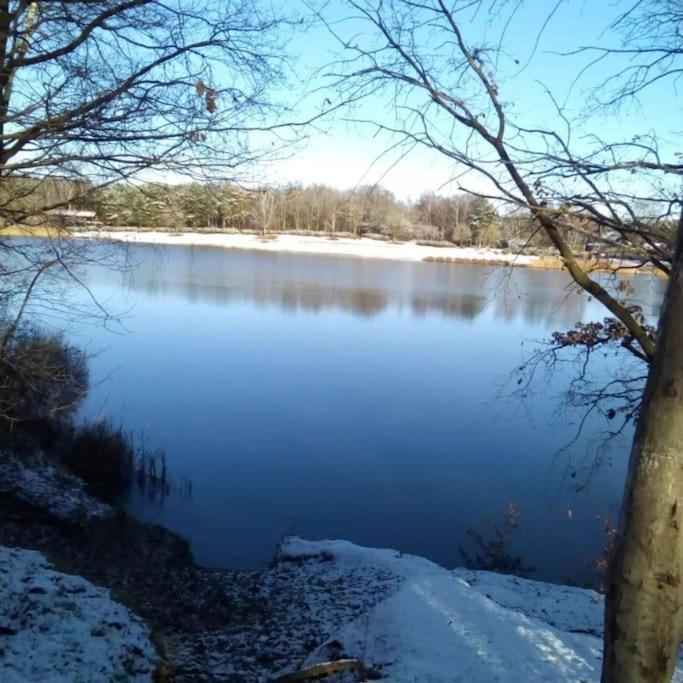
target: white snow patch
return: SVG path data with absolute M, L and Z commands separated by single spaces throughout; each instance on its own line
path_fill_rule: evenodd
M 157 658 L 144 623 L 110 598 L 108 591 L 94 586 L 83 578 L 53 571 L 42 554 L 32 551 L 0 547 L 0 679 L 5 683 L 25 683 L 31 681 L 46 683 L 90 683 L 94 681 L 150 681 Z
M 4 451 L 0 455 L 0 494 L 5 493 L 14 495 L 29 504 L 40 508 L 65 521 L 82 521 L 106 517 L 112 513 L 112 507 L 98 501 L 88 494 L 82 481 L 54 464 L 48 457 L 38 453 L 24 456 Z
M 379 670 L 391 683 L 470 683 L 546 681 L 557 683 L 599 682 L 601 676 L 603 598 L 593 591 L 526 580 L 494 573 L 463 570 L 447 570 L 425 559 L 388 550 L 362 548 L 345 541 L 307 541 L 297 538 L 285 539 L 279 558 L 306 563 L 334 558 L 334 563 L 347 570 L 364 568 L 391 572 L 398 580 L 397 589 L 362 616 L 344 625 L 333 638 L 342 644 L 344 657 L 356 657 Z M 307 666 L 327 658 L 327 652 L 324 646 L 307 658 Z M 675 683 L 683 682 L 680 666 L 674 678 Z
M 189 245 L 280 252 L 289 252 L 412 261 L 423 261 L 427 259 L 443 259 L 467 262 L 478 261 L 517 265 L 527 265 L 538 260 L 536 256 L 505 253 L 498 249 L 466 247 L 432 247 L 418 244 L 414 242 L 394 243 L 366 238 L 340 238 L 332 240 L 325 237 L 281 234 L 274 239 L 265 240 L 254 234 L 197 233 L 192 232 L 174 233 L 155 231 L 116 230 L 112 231 L 89 231 L 78 233 L 79 236 L 138 243 Z
M 561 630 L 603 637 L 603 596 L 593 590 L 579 589 L 569 586 L 545 583 L 492 572 L 457 569 L 454 574 L 462 578 L 476 591 L 505 608 L 513 609 L 531 617 L 537 618 Z M 558 603 L 563 607 L 557 610 Z

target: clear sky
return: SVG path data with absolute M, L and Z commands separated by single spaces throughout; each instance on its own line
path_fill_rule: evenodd
M 587 45 L 617 45 L 616 35 L 604 32 L 616 15 L 631 3 L 623 0 L 526 0 L 505 29 L 502 44 L 508 66 L 506 78 L 500 82 L 500 97 L 510 104 L 512 114 L 526 124 L 561 126 L 544 88 L 549 87 L 557 101 L 566 102 L 568 115 L 577 121 L 584 111 L 591 87 L 616 69 L 617 61 L 607 61 L 592 68 L 571 88 L 579 71 L 590 60 L 590 56 L 569 57 L 558 54 Z M 393 139 L 385 135 L 378 136 L 375 129 L 347 121 L 349 117 L 386 121 L 390 108 L 386 96 L 365 99 L 351 114 L 345 111 L 322 121 L 307 133 L 307 142 L 288 158 L 271 164 L 265 173 L 270 182 L 324 183 L 340 189 L 379 182 L 402 199 L 414 199 L 426 191 L 456 192 L 458 183 L 449 182 L 459 170 L 436 151 L 419 149 L 400 159 L 405 150 L 391 150 Z M 656 130 L 672 153 L 676 133 L 680 132 L 681 108 L 671 80 L 652 88 L 638 106 L 620 112 L 618 119 L 600 114 L 581 124 L 583 134 L 595 131 L 614 139 L 629 139 L 634 135 Z M 297 57 L 296 73 L 289 96 L 295 100 L 302 97 L 296 113 L 305 115 L 321 109 L 327 96 L 334 100 L 334 93 L 318 89 L 329 83 L 324 77 L 325 68 L 339 53 L 339 46 L 324 27 L 318 24 L 305 31 L 297 31 L 292 40 L 291 49 Z M 468 45 L 497 44 L 516 0 L 507 0 L 498 19 L 479 13 L 461 25 Z M 349 17 L 355 13 L 344 0 L 330 0 L 323 11 L 341 35 L 362 40 L 367 34 L 363 23 Z M 461 182 L 474 190 L 485 187 L 481 180 L 470 176 Z M 288 3 L 288 9 L 301 12 L 307 10 L 303 4 Z

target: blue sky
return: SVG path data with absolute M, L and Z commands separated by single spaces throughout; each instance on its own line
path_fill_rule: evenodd
M 501 98 L 508 102 L 515 117 L 526 124 L 561 125 L 545 91 L 547 86 L 558 101 L 566 102 L 568 115 L 577 121 L 584 112 L 591 87 L 609 75 L 620 64 L 616 61 L 606 61 L 592 68 L 570 89 L 580 69 L 590 60 L 589 56 L 567 57 L 559 54 L 587 45 L 616 45 L 616 36 L 605 32 L 611 20 L 630 3 L 626 0 L 564 0 L 527 0 L 508 25 L 503 38 L 506 66 L 501 67 L 506 75 L 500 82 Z M 433 150 L 418 149 L 399 161 L 397 152 L 387 153 L 395 139 L 385 135 L 376 136 L 376 130 L 348 121 L 349 112 L 341 112 L 308 132 L 307 142 L 288 158 L 271 164 L 264 175 L 271 182 L 323 183 L 340 188 L 350 188 L 359 184 L 379 182 L 403 199 L 414 199 L 426 191 L 456 192 L 457 184 L 448 181 L 459 171 L 450 162 Z M 581 123 L 582 133 L 598 132 L 613 139 L 629 139 L 634 135 L 654 131 L 666 141 L 665 146 L 673 154 L 681 108 L 672 82 L 666 81 L 650 89 L 638 105 L 621 111 L 618 116 L 597 115 Z M 294 35 L 290 47 L 297 58 L 296 75 L 288 96 L 300 100 L 298 111 L 303 114 L 318 110 L 330 93 L 320 90 L 327 82 L 322 76 L 324 66 L 334 60 L 340 48 L 324 27 L 318 25 Z M 481 13 L 462 22 L 464 38 L 471 45 L 498 43 L 509 13 L 503 11 L 499 18 L 490 18 Z M 325 14 L 344 37 L 365 33 L 364 24 L 348 18 L 353 12 L 343 0 L 332 0 L 325 5 Z M 387 96 L 366 99 L 354 112 L 353 117 L 385 121 L 390 114 Z M 469 175 L 462 183 L 472 189 L 484 189 L 487 183 Z M 290 10 L 305 11 L 304 4 L 287 3 Z M 541 33 L 541 28 L 557 4 L 556 10 Z M 502 4 L 510 9 L 517 4 L 516 0 Z

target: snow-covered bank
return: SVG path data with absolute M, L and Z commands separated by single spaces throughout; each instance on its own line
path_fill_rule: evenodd
M 151 681 L 157 657 L 146 626 L 121 605 L 111 600 L 108 591 L 94 586 L 83 578 L 55 572 L 39 552 L 0 547 L 0 679 L 5 683 L 45 682 L 56 683 L 90 683 L 94 681 Z
M 325 237 L 282 234 L 272 239 L 265 240 L 252 234 L 198 233 L 194 232 L 176 233 L 157 231 L 122 231 L 92 231 L 79 233 L 80 236 L 149 244 L 173 244 L 267 251 L 272 252 L 287 252 L 412 261 L 439 260 L 507 265 L 528 266 L 539 262 L 539 257 L 504 252 L 500 250 L 485 248 L 447 247 L 434 247 L 419 245 L 414 242 L 394 243 L 364 238 L 353 239 L 349 238 L 330 239 Z
M 449 571 L 421 558 L 401 554 L 394 551 L 361 548 L 344 541 L 307 542 L 300 539 L 287 539 L 280 552 L 280 560 L 301 563 L 301 572 L 305 574 L 310 567 L 326 563 L 335 572 L 384 572 L 396 582 L 396 589 L 359 617 L 345 624 L 333 637 L 335 650 L 345 657 L 360 659 L 394 683 L 432 683 L 466 682 L 471 683 L 547 681 L 572 683 L 600 681 L 603 598 L 593 591 L 526 580 L 498 574 L 463 570 Z M 305 666 L 329 657 L 330 642 L 310 655 Z M 680 667 L 674 681 L 683 681 L 683 674 Z
M 230 608 L 224 618 L 202 628 L 186 628 L 171 620 L 164 632 L 165 651 L 176 674 L 174 681 L 239 681 L 259 683 L 288 680 L 291 675 L 331 661 L 345 660 L 372 674 L 372 678 L 358 678 L 352 668 L 325 678 L 332 683 L 380 678 L 391 683 L 523 683 L 539 681 L 558 683 L 597 683 L 600 678 L 603 597 L 593 591 L 532 581 L 488 572 L 444 569 L 425 559 L 389 550 L 363 548 L 346 541 L 308 541 L 291 537 L 283 542 L 271 567 L 257 571 L 226 571 L 186 568 L 167 589 L 181 592 L 186 581 L 200 578 L 218 583 Z M 53 572 L 40 553 L 0 547 L 0 681 L 149 681 L 157 660 L 146 625 L 109 598 L 109 593 L 81 578 Z M 205 608 L 194 600 L 187 607 L 201 613 Z M 150 562 L 147 569 L 152 576 L 160 563 Z M 673 681 L 683 683 L 683 673 L 680 666 Z
M 84 483 L 62 467 L 58 467 L 54 460 L 39 452 L 28 454 L 18 455 L 9 451 L 0 451 L 0 495 L 12 495 L 29 505 L 39 509 L 65 522 L 83 522 L 106 518 L 115 512 L 110 506 L 96 500 L 87 493 Z
M 110 592 L 152 627 L 166 664 L 175 672 L 174 682 L 221 681 L 266 683 L 325 662 L 342 660 L 393 683 L 469 683 L 546 681 L 572 683 L 600 681 L 603 598 L 593 591 L 526 580 L 488 572 L 444 569 L 428 560 L 390 550 L 363 548 L 346 541 L 306 541 L 295 537 L 284 540 L 270 567 L 259 570 L 213 570 L 195 565 L 185 541 L 166 529 L 138 522 L 93 500 L 78 480 L 41 454 L 31 456 L 0 452 L 0 681 L 149 681 L 156 658 L 146 625 L 110 597 Z M 330 683 L 361 680 L 350 670 L 325 678 Z M 54 560 L 66 575 L 50 569 L 44 556 Z M 683 683 L 683 671 L 680 666 L 674 681 Z M 38 552 L 15 549 L 29 546 Z

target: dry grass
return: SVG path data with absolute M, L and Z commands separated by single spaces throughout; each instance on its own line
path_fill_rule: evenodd
M 67 237 L 73 234 L 69 229 L 46 225 L 34 226 L 15 225 L 0 228 L 0 235 L 10 237 L 35 237 L 48 238 Z
M 528 263 L 520 261 L 498 259 L 494 258 L 475 258 L 439 256 L 428 256 L 423 259 L 424 262 L 449 263 L 459 263 L 477 265 L 502 266 L 525 267 L 545 267 L 536 265 L 536 263 Z
M 472 259 L 456 257 L 440 257 L 428 256 L 423 260 L 429 262 L 461 263 L 480 265 L 522 267 L 549 270 L 565 270 L 565 265 L 561 258 L 553 256 L 540 256 L 533 261 L 518 260 L 506 261 L 494 259 Z M 605 259 L 577 259 L 578 264 L 588 273 L 613 273 L 618 272 L 619 275 L 641 275 L 646 274 L 650 275 L 665 276 L 660 271 L 650 266 L 635 267 L 631 266 L 619 266 Z

